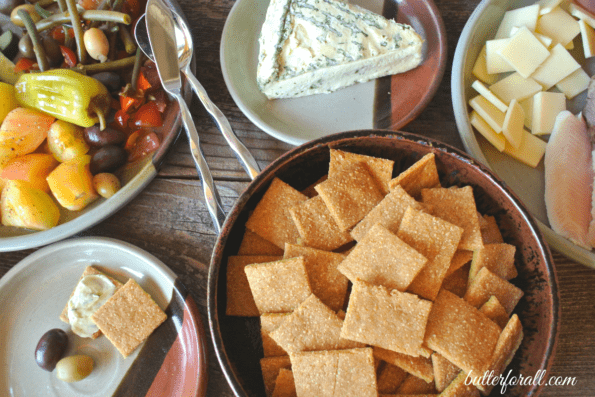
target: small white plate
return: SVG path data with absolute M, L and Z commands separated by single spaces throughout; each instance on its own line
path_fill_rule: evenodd
M 257 87 L 256 74 L 259 47 L 258 40 L 262 24 L 265 19 L 269 1 L 237 0 L 230 12 L 223 30 L 220 54 L 221 66 L 226 85 L 238 107 L 258 127 L 270 135 L 289 144 L 298 145 L 320 137 L 343 131 L 374 128 L 399 129 L 419 115 L 435 94 L 442 78 L 446 62 L 446 36 L 442 20 L 436 7 L 432 0 L 393 0 L 385 5 L 385 0 L 355 0 L 351 2 L 381 15 L 387 4 L 398 10 L 396 22 L 410 24 L 425 40 L 423 49 L 424 63 L 414 70 L 401 74 L 351 86 L 329 94 L 313 95 L 299 98 L 268 100 Z
M 126 390 L 134 390 L 137 396 L 146 396 L 157 387 L 161 395 L 192 397 L 203 395 L 206 385 L 206 352 L 204 348 L 204 334 L 200 318 L 190 297 L 179 283 L 175 274 L 155 257 L 127 243 L 105 238 L 81 238 L 63 242 L 40 249 L 17 264 L 0 281 L 0 395 L 15 397 L 81 397 L 127 396 Z M 168 319 L 132 354 L 124 359 L 104 335 L 96 339 L 80 338 L 72 333 L 69 326 L 59 320 L 59 316 L 84 269 L 92 264 L 122 282 L 133 277 L 168 315 Z M 55 373 L 46 371 L 37 366 L 34 353 L 38 342 L 43 334 L 53 328 L 62 328 L 69 335 L 69 346 L 66 355 L 87 354 L 93 358 L 95 365 L 93 372 L 84 380 L 74 383 L 68 383 L 58 380 Z M 169 385 L 163 382 L 163 376 L 176 378 L 178 385 Z M 163 369 L 166 363 L 171 363 L 172 358 L 178 366 Z

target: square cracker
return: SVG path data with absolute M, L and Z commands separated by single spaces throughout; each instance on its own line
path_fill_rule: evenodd
M 343 308 L 347 294 L 348 284 L 348 280 L 337 268 L 340 263 L 345 259 L 345 255 L 291 244 L 286 244 L 284 256 L 285 259 L 297 257 L 303 257 L 310 284 L 312 291 L 325 305 L 329 306 L 332 310 L 337 311 Z
M 360 348 L 356 349 L 327 351 L 305 352 L 290 354 L 296 388 L 298 396 L 337 397 L 355 396 L 360 397 L 377 397 L 376 377 L 373 357 L 371 348 Z
M 480 228 L 479 219 L 472 188 L 471 186 L 466 186 L 461 188 L 456 187 L 427 189 L 422 189 L 422 202 L 432 206 L 432 214 L 464 229 L 458 248 L 472 251 L 483 247 L 483 241 Z
M 289 209 L 307 200 L 307 196 L 304 195 L 279 179 L 275 178 L 254 210 L 246 222 L 246 227 L 254 232 L 266 240 L 270 241 L 283 250 L 285 242 L 296 243 L 299 237 L 299 234 L 290 214 Z
M 517 315 L 515 313 L 508 322 L 500 335 L 493 355 L 489 369 L 494 372 L 495 375 L 502 374 L 507 366 L 510 364 L 523 339 L 523 334 L 522 325 Z M 484 385 L 478 384 L 477 387 L 486 395 L 490 393 L 493 387 L 489 385 Z
M 442 397 L 480 397 L 479 389 L 472 384 L 467 382 L 467 374 L 464 372 L 460 372 L 459 374 L 448 386 L 440 395 Z
M 373 347 L 374 356 L 383 360 L 402 369 L 408 373 L 422 379 L 427 382 L 432 382 L 434 378 L 432 363 L 431 358 L 421 357 L 415 357 L 403 354 L 377 347 Z
M 387 362 L 382 361 L 383 365 L 377 370 L 377 384 L 378 392 L 382 394 L 386 394 L 395 393 L 399 386 L 404 381 L 407 376 L 407 372 L 401 368 L 397 366 Z
M 244 268 L 249 264 L 278 261 L 282 258 L 278 256 L 262 256 L 258 255 L 250 256 L 229 256 L 228 261 L 226 274 L 227 292 L 227 297 L 226 314 L 232 316 L 255 317 L 260 315 L 253 298 Z
M 355 225 L 369 213 L 383 198 L 383 194 L 377 183 L 364 164 L 357 163 L 343 168 L 339 171 L 331 178 L 317 185 L 315 188 L 326 205 L 341 230 L 347 231 Z
M 435 160 L 435 155 L 432 153 L 428 153 L 406 170 L 402 172 L 388 183 L 391 190 L 392 189 L 399 185 L 413 197 L 416 198 L 420 198 L 422 188 L 430 188 L 439 187 L 440 183 Z
M 290 213 L 299 233 L 302 244 L 310 247 L 328 251 L 334 250 L 354 240 L 349 233 L 340 229 L 323 200 L 320 196 L 316 196 L 290 209 Z
M 465 250 L 457 250 L 454 255 L 452 259 L 449 267 L 446 273 L 445 277 L 449 277 L 452 274 L 457 270 L 465 265 L 471 261 L 473 257 L 473 252 Z
M 90 318 L 125 358 L 129 355 L 162 323 L 168 318 L 163 311 L 154 301 L 133 279 L 129 279 L 124 286 L 120 287 Z
M 501 329 L 477 309 L 459 297 L 445 290 L 441 290 L 434 302 L 429 318 L 425 336 L 426 345 L 466 372 L 473 372 L 483 374 L 488 367 Z
M 501 304 L 495 296 L 491 296 L 489 300 L 480 307 L 480 311 L 497 324 L 502 329 L 505 327 L 509 320 L 509 316 L 505 308 Z
M 485 267 L 492 272 L 505 280 L 509 280 L 516 277 L 518 274 L 515 264 L 515 257 L 516 247 L 512 245 L 504 243 L 496 243 L 494 244 L 485 244 L 484 247 L 474 251 L 469 276 L 470 280 L 474 278 L 482 267 Z
M 364 163 L 372 175 L 376 180 L 384 195 L 389 192 L 389 188 L 388 184 L 392 177 L 394 161 L 386 159 L 370 156 L 352 153 L 334 149 L 330 149 L 329 178 L 334 177 L 339 171 L 347 166 L 358 163 Z
M 462 298 L 463 298 L 466 292 L 468 284 L 469 276 L 469 271 L 470 265 L 466 264 L 447 277 L 444 280 L 441 288 L 446 290 Z
M 480 224 L 482 237 L 484 244 L 497 243 L 503 243 L 504 241 L 495 218 L 494 216 L 487 215 L 483 215 L 484 222 Z
M 261 335 L 264 357 L 270 357 L 287 355 L 289 354 L 270 337 L 270 333 L 276 329 L 286 320 L 290 313 L 266 313 L 260 316 L 261 331 Z
M 123 284 L 113 278 L 102 272 L 95 267 L 91 265 L 86 267 L 80 277 L 77 283 L 81 281 L 85 276 L 92 275 L 101 275 L 105 276 L 116 286 L 116 290 L 122 286 Z M 67 302 L 61 313 L 59 317 L 65 323 L 69 324 L 68 311 L 68 302 Z M 99 330 L 92 335 L 92 339 L 95 339 L 101 335 L 101 331 Z M 70 296 L 72 297 L 76 288 L 76 284 Z
M 341 333 L 343 338 L 369 344 L 413 356 L 419 356 L 432 303 L 422 299 L 415 295 L 372 285 L 362 281 L 356 281 L 353 285 L 345 320 Z
M 475 278 L 470 281 L 464 299 L 472 305 L 478 308 L 488 301 L 494 295 L 510 315 L 523 295 L 523 291 L 511 283 L 501 278 L 489 270 L 485 267 L 480 269 Z
M 380 224 L 375 224 L 365 236 L 354 248 L 337 269 L 353 282 L 360 280 L 377 285 L 382 285 L 390 289 L 396 289 L 404 292 L 428 261 L 424 256 Z
M 422 204 L 413 199 L 401 186 L 397 186 L 392 190 L 355 226 L 351 232 L 351 236 L 358 241 L 362 240 L 365 235 L 374 224 L 379 223 L 393 233 L 397 232 L 403 216 L 408 207 L 412 207 L 417 210 L 423 210 Z
M 301 256 L 297 258 L 287 259 L 266 263 L 253 264 L 249 265 L 244 268 L 256 306 L 261 314 L 268 313 L 282 313 L 291 312 L 296 308 L 312 293 L 303 259 Z
M 289 356 L 280 356 L 278 357 L 268 357 L 260 359 L 260 364 L 265 388 L 265 392 L 267 397 L 271 397 L 274 391 L 275 387 L 276 380 L 279 374 L 281 369 L 291 369 L 291 362 Z
M 340 319 L 335 312 L 322 303 L 315 295 L 310 295 L 298 308 L 293 311 L 280 326 L 269 334 L 272 339 L 287 352 L 291 354 L 302 351 L 330 350 L 347 349 L 364 346 L 352 341 L 343 339 L 340 337 L 343 320 Z
M 456 366 L 449 361 L 438 353 L 434 353 L 432 356 L 432 361 L 434 373 L 434 378 L 436 389 L 439 393 L 446 389 L 449 384 L 454 380 L 461 371 L 461 369 Z
M 285 368 L 280 369 L 280 370 L 276 380 L 274 390 L 271 397 L 297 397 L 293 375 L 292 371 Z
M 446 275 L 452 259 L 457 249 L 463 230 L 459 227 L 441 219 L 414 209 L 410 207 L 406 211 L 398 231 L 397 236 L 427 258 L 428 262 L 415 278 L 407 290 L 429 300 L 434 300 Z
M 281 256 L 283 255 L 283 250 L 272 243 L 266 240 L 250 230 L 246 229 L 239 248 L 238 255 L 258 255 Z

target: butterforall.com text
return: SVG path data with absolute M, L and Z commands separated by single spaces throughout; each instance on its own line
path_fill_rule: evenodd
M 575 386 L 577 382 L 576 377 L 562 377 L 552 376 L 546 379 L 546 370 L 538 370 L 534 376 L 528 376 L 526 377 L 521 374 L 517 376 L 512 376 L 512 370 L 509 370 L 508 373 L 499 375 L 492 371 L 487 371 L 481 377 L 473 376 L 473 370 L 468 374 L 464 384 L 468 385 L 473 384 L 477 386 L 478 385 L 495 387 L 500 386 L 502 395 L 505 394 L 508 387 L 517 385 L 524 386 Z

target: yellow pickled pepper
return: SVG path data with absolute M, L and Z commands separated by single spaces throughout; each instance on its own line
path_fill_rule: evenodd
M 54 69 L 40 73 L 29 73 L 21 75 L 15 85 L 16 99 L 23 106 L 36 109 L 51 115 L 61 120 L 70 122 L 83 127 L 90 127 L 99 122 L 103 130 L 106 123 L 105 119 L 110 107 L 111 97 L 106 87 L 100 82 L 93 78 L 68 69 Z

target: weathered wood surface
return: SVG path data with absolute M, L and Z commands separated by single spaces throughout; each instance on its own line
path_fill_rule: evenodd
M 80 235 L 113 237 L 131 243 L 153 254 L 171 267 L 189 289 L 201 311 L 206 325 L 206 290 L 207 266 L 216 237 L 207 211 L 202 201 L 202 193 L 185 139 L 181 139 L 170 152 L 157 178 L 135 199 L 116 214 Z M 553 366 L 548 375 L 576 377 L 576 386 L 544 388 L 541 396 L 595 397 L 595 272 L 554 252 L 561 299 L 561 322 L 558 345 Z M 225 88 L 219 61 L 219 44 L 225 19 L 233 4 L 231 0 L 179 0 L 193 30 L 197 61 L 197 77 L 203 84 L 213 100 L 228 117 L 234 129 L 263 167 L 292 147 L 266 135 L 251 123 L 240 111 Z M 423 113 L 403 130 L 435 138 L 462 149 L 462 144 L 456 129 L 450 95 L 450 79 L 452 59 L 460 32 L 479 0 L 435 0 L 446 24 L 449 57 L 443 81 L 435 97 Z M 225 142 L 204 111 L 195 103 L 192 108 L 205 153 L 220 191 L 226 210 L 230 209 L 237 197 L 248 184 L 248 179 Z M 232 396 L 213 353 L 212 344 L 208 341 L 210 354 L 208 396 Z M 0 254 L 0 276 L 4 274 L 15 264 L 34 250 Z

